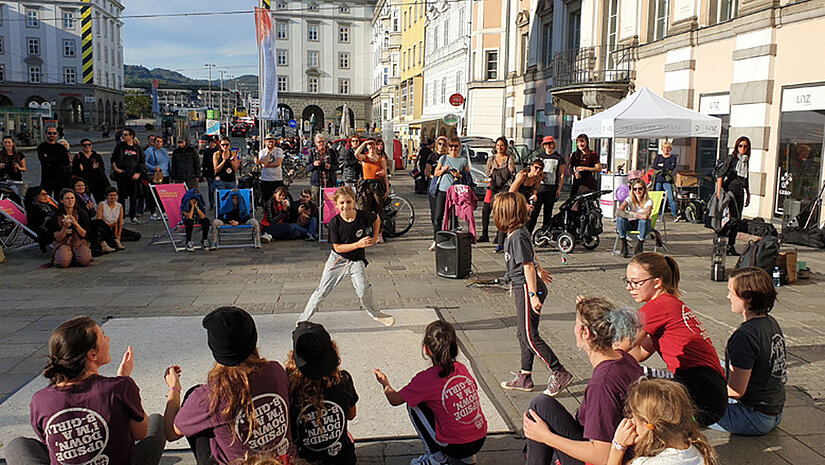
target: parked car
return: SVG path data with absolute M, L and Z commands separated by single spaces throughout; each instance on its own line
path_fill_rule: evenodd
M 461 154 L 468 159 L 473 180 L 475 184 L 474 191 L 479 198 L 483 199 L 490 182 L 490 178 L 486 175 L 486 165 L 488 157 L 494 153 L 495 143 L 493 139 L 486 137 L 481 137 L 469 136 L 461 138 L 462 145 Z
M 250 129 L 248 125 L 244 123 L 238 123 L 231 127 L 230 135 L 233 137 L 246 137 L 246 136 Z

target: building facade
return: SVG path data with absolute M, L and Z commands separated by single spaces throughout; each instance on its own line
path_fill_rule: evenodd
M 450 135 L 461 134 L 466 120 L 467 77 L 470 69 L 470 36 L 472 0 L 449 1 L 445 0 L 437 0 L 428 6 L 426 14 L 425 30 L 423 78 L 423 107 L 421 121 L 423 139 L 434 139 L 440 135 Z M 458 105 L 451 104 L 450 97 L 455 94 L 461 95 L 465 103 Z M 458 115 L 458 122 L 444 121 L 447 115 Z
M 400 86 L 401 24 L 401 0 L 379 0 L 375 8 L 375 12 L 372 23 L 373 35 L 372 40 L 373 60 L 373 85 L 372 90 L 373 128 L 380 131 L 387 130 L 394 131 L 394 120 L 397 116 L 396 101 Z
M 363 52 L 371 49 L 374 2 L 367 0 L 332 1 L 310 0 L 294 1 L 278 0 L 271 2 L 271 10 L 276 29 L 279 103 L 282 120 L 294 119 L 307 122 L 314 122 L 316 131 L 331 131 L 337 135 L 345 104 L 349 110 L 352 128 L 365 128 L 372 120 L 372 73 L 368 71 L 373 68 L 372 54 Z
M 425 16 L 427 4 L 424 0 L 407 0 L 401 4 L 401 32 L 400 67 L 400 82 L 396 100 L 399 105 L 399 112 L 395 127 L 402 140 L 406 141 L 407 150 L 411 151 L 417 148 L 421 139 L 421 118 L 423 98 L 423 70 L 425 50 L 424 38 L 425 26 Z
M 53 1 L 0 2 L 0 98 L 0 106 L 40 108 L 43 114 L 57 119 L 66 126 L 98 126 L 104 122 L 111 126 L 125 123 L 124 110 L 122 23 L 120 19 L 124 6 L 115 0 L 63 0 Z

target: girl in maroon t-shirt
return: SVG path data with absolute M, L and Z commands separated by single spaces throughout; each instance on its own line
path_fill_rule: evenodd
M 418 373 L 400 392 L 393 389 L 386 375 L 378 369 L 373 370 L 390 404 L 396 406 L 406 403 L 414 426 L 425 447 L 425 453 L 411 463 L 430 464 L 445 464 L 450 458 L 461 460 L 465 463 L 475 463 L 473 459 L 483 446 L 487 431 L 487 423 L 481 408 L 477 382 L 467 368 L 456 360 L 458 353 L 457 338 L 453 327 L 448 322 L 437 320 L 427 326 L 423 343 L 424 350 L 434 366 Z
M 639 311 L 642 321 L 642 329 L 633 342 L 630 352 L 640 363 L 646 360 L 654 353 L 658 352 L 672 374 L 664 373 L 665 377 L 673 377 L 685 386 L 697 408 L 697 422 L 705 427 L 719 420 L 724 413 L 727 405 L 726 383 L 716 350 L 697 316 L 679 299 L 680 293 L 678 287 L 680 275 L 678 265 L 673 258 L 649 252 L 635 255 L 628 265 L 625 280 L 628 290 L 636 302 L 645 303 Z M 661 377 L 658 373 L 644 368 L 649 375 Z

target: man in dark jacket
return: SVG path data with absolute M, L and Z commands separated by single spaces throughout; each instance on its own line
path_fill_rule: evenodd
M 336 172 L 338 168 L 338 155 L 335 149 L 328 146 L 325 135 L 319 133 L 315 137 L 315 147 L 310 150 L 310 161 L 306 169 L 311 173 L 310 184 L 314 200 L 320 205 L 321 201 L 320 193 L 322 188 L 336 187 L 337 180 L 336 176 Z
M 171 177 L 174 182 L 184 182 L 189 190 L 198 186 L 198 177 L 200 173 L 200 160 L 196 150 L 184 139 L 179 139 L 176 147 L 172 154 Z
M 69 183 L 71 172 L 69 153 L 63 145 L 57 143 L 58 135 L 58 130 L 51 125 L 46 127 L 46 141 L 38 145 L 37 150 L 38 156 L 41 166 L 41 187 L 47 191 L 54 198 L 58 198 L 60 191 L 64 188 L 69 187 Z

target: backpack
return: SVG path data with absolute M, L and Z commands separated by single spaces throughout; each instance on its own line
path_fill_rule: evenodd
M 767 222 L 763 219 L 758 217 L 751 220 L 740 220 L 737 231 L 761 237 L 770 236 L 778 237 L 778 231 L 772 224 Z
M 773 272 L 779 253 L 779 242 L 777 238 L 773 236 L 767 236 L 755 241 L 749 241 L 747 246 L 740 257 L 736 264 L 736 269 L 741 268 L 755 266 L 763 269 L 770 274 Z

